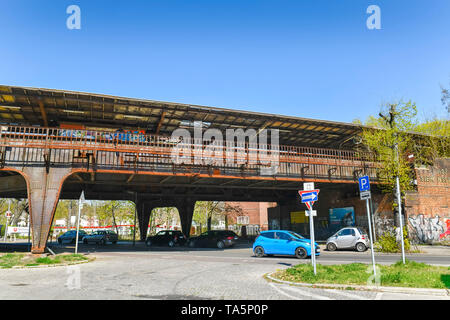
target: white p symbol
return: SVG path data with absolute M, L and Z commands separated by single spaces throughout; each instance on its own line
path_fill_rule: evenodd
M 369 185 L 369 181 L 367 177 L 364 177 L 360 179 L 361 189 L 361 190 L 365 190 L 368 189 Z

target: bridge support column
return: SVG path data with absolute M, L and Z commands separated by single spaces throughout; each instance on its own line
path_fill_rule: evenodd
M 179 212 L 181 223 L 182 231 L 186 237 L 189 237 L 191 228 L 193 215 L 196 201 L 185 200 L 177 204 L 177 208 Z
M 28 188 L 28 198 L 32 235 L 32 245 L 31 252 L 35 254 L 40 254 L 44 252 L 46 247 L 50 229 L 52 224 L 55 211 L 58 203 L 59 197 L 64 180 L 69 174 L 72 169 L 62 168 L 49 168 L 48 170 L 44 167 L 26 167 L 21 170 L 24 174 Z
M 138 221 L 139 224 L 140 238 L 141 241 L 145 241 L 147 237 L 148 229 L 151 213 L 153 209 L 153 205 L 152 207 L 149 202 L 144 202 L 146 201 L 139 200 L 136 205 L 137 205 Z

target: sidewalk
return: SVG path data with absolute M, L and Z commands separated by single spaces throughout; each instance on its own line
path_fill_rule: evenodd
M 406 253 L 409 255 L 421 255 L 425 254 L 438 255 L 444 255 L 442 256 L 448 255 L 450 261 L 450 246 L 428 245 L 420 245 L 416 247 L 422 252 L 418 253 Z M 348 250 L 339 250 L 333 251 L 333 254 L 345 253 L 347 254 L 350 252 L 354 252 L 360 254 L 369 254 L 370 256 L 370 249 L 364 252 L 360 252 Z M 326 250 L 326 244 L 320 245 L 321 252 L 331 252 Z M 375 253 L 381 254 L 385 254 L 389 255 L 391 253 L 384 253 L 375 251 Z
M 440 296 L 450 297 L 450 289 L 435 289 L 421 288 L 399 287 L 377 286 L 350 285 L 348 284 L 323 284 L 317 283 L 313 284 L 307 283 L 293 282 L 281 280 L 272 276 L 275 272 L 264 275 L 266 280 L 289 285 L 294 286 L 314 288 L 321 289 L 336 289 L 340 290 L 371 291 L 380 292 L 397 293 Z

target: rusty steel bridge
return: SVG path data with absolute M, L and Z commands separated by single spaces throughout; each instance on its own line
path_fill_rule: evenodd
M 0 86 L 0 115 L 2 119 L 0 126 L 0 197 L 28 198 L 32 230 L 32 253 L 44 252 L 58 199 L 77 199 L 83 189 L 88 200 L 130 200 L 136 203 L 140 226 L 148 225 L 151 209 L 160 206 L 174 206 L 178 208 L 183 231 L 189 235 L 195 201 L 202 200 L 243 201 L 267 201 L 280 202 L 295 198 L 304 181 L 314 181 L 323 186 L 356 184 L 358 176 L 367 175 L 376 183 L 378 162 L 372 153 L 356 148 L 350 141 L 362 129 L 354 125 L 260 114 L 238 111 L 252 120 L 243 123 L 233 110 L 159 103 L 121 98 L 39 89 Z M 193 131 L 192 121 L 206 121 L 209 127 L 223 129 L 231 125 L 245 129 L 254 128 L 259 130 L 271 128 L 280 130 L 280 145 L 254 145 L 248 142 L 231 146 L 232 160 L 221 145 L 215 153 L 204 153 L 212 141 L 193 139 L 180 141 L 172 139 L 170 132 L 184 125 Z M 188 156 L 182 164 L 173 160 L 174 149 L 181 146 Z M 145 123 L 145 131 L 124 131 L 117 128 L 143 128 Z M 275 171 L 263 170 L 274 165 L 268 159 L 276 159 Z M 266 155 L 255 160 L 251 155 L 256 151 Z M 120 109 L 125 114 L 119 118 L 113 113 Z M 146 228 L 141 228 L 141 237 L 145 240 Z M 95 113 L 94 107 L 102 108 L 101 115 Z M 154 112 L 159 116 L 148 116 Z

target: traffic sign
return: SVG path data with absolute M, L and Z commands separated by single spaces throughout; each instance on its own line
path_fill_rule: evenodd
M 311 213 L 313 217 L 317 216 L 317 211 L 315 210 L 308 210 L 310 211 L 305 211 L 305 216 L 309 217 L 310 216 L 310 212 Z
M 367 176 L 363 176 L 358 179 L 359 181 L 359 188 L 360 192 L 369 191 L 370 191 L 370 184 L 369 177 Z
M 310 191 L 304 191 L 300 193 L 302 201 L 302 203 L 310 202 L 314 202 L 318 200 L 318 190 L 312 190 Z
M 370 199 L 371 197 L 371 191 L 363 191 L 361 192 L 360 193 L 360 199 L 363 200 Z
M 303 190 L 306 191 L 310 190 L 314 190 L 314 182 L 306 182 L 308 183 L 304 183 L 303 186 L 304 187 Z

